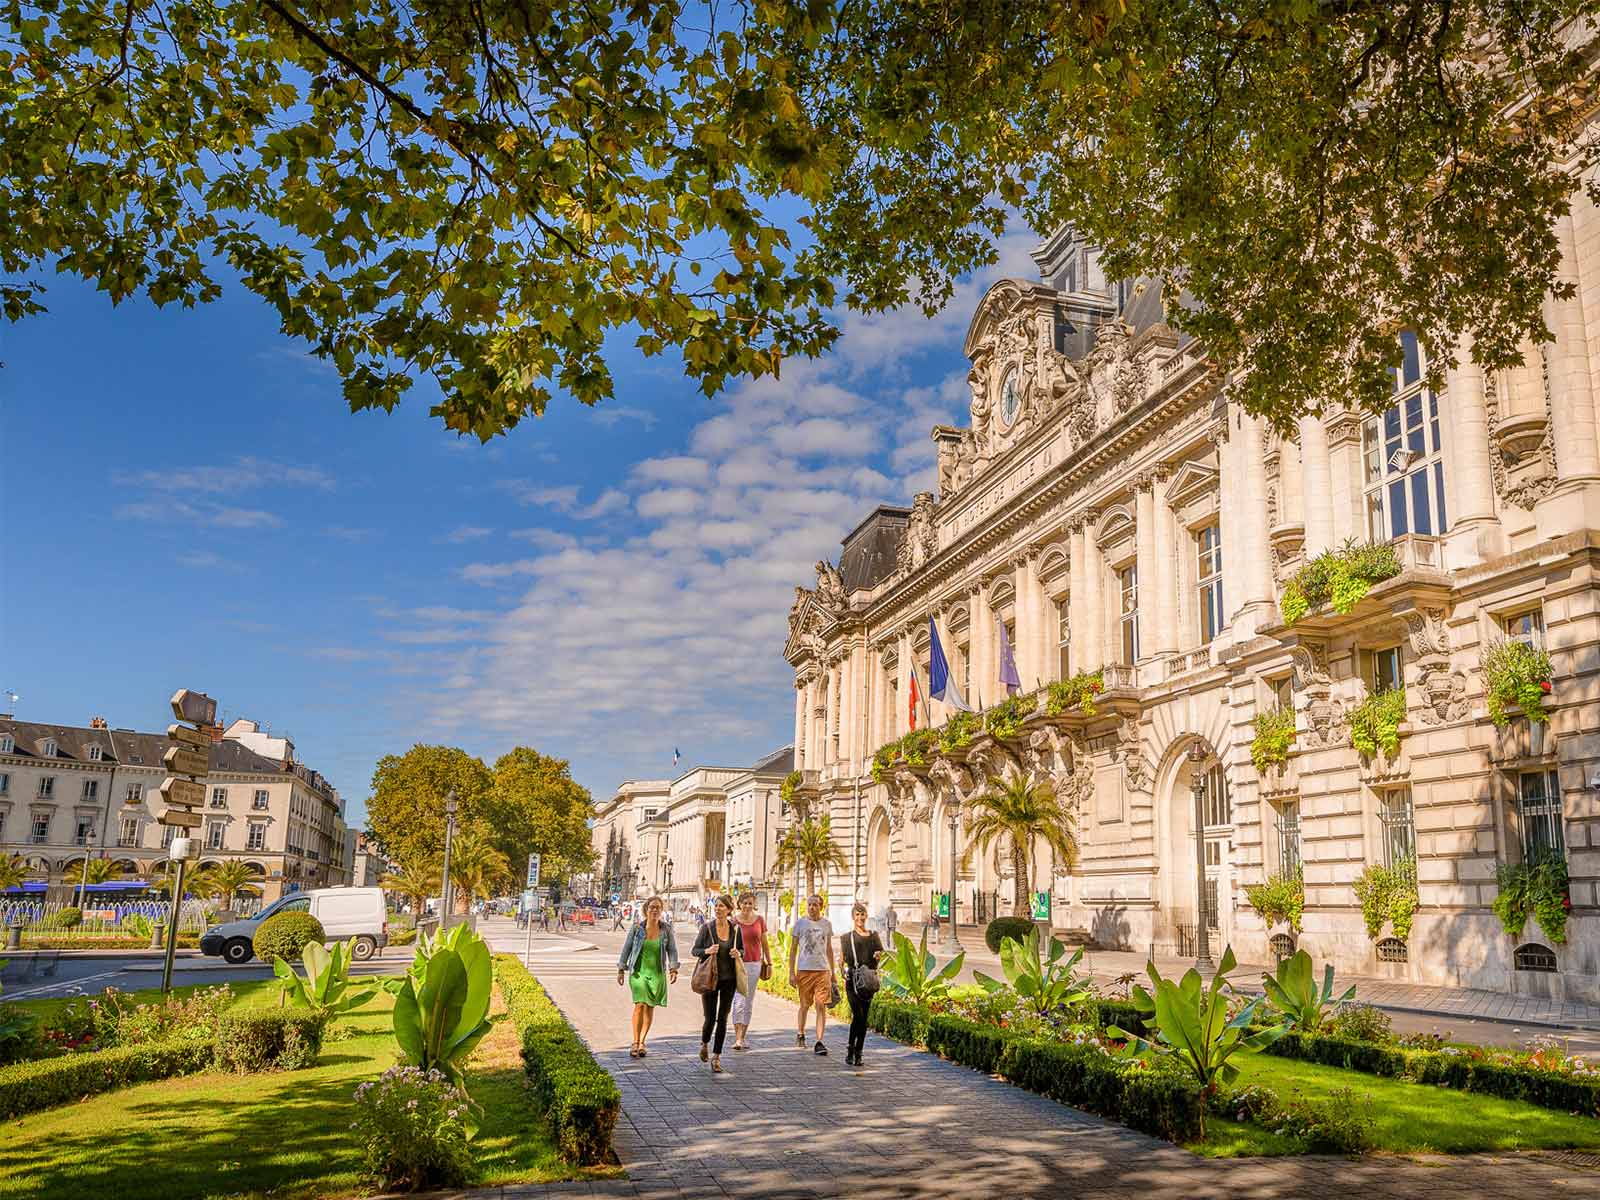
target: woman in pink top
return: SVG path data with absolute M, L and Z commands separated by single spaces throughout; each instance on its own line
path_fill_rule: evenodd
M 735 1029 L 734 1051 L 748 1050 L 747 1035 L 753 1012 L 754 999 L 764 965 L 770 966 L 771 958 L 766 938 L 764 920 L 756 914 L 756 903 L 753 895 L 747 891 L 739 898 L 739 915 L 737 919 L 741 932 L 743 952 L 743 968 L 748 978 L 748 988 L 737 990 L 734 997 L 731 1016 Z

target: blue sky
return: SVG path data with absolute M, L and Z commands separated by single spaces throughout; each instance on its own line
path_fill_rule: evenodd
M 228 717 L 249 716 L 293 737 L 302 759 L 334 780 L 358 825 L 375 761 L 420 741 L 454 743 L 488 760 L 520 743 L 571 760 L 576 778 L 602 799 L 625 777 L 670 777 L 674 745 L 692 763 L 744 764 L 792 738 L 792 673 L 781 656 L 792 592 L 875 503 L 900 502 L 932 482 L 930 428 L 965 411 L 963 332 L 983 286 L 1004 274 L 1029 274 L 1029 234 L 1004 239 L 1001 266 L 970 282 L 933 321 L 911 309 L 871 319 L 845 313 L 841 343 L 825 360 L 786 362 L 782 379 L 737 383 L 713 400 L 702 397 L 669 359 L 616 358 L 617 398 L 594 411 L 567 400 L 488 445 L 455 437 L 426 414 L 435 389 L 423 380 L 395 413 L 348 413 L 335 374 L 278 332 L 268 308 L 240 290 L 196 311 L 109 302 L 82 283 L 53 280 L 47 316 L 0 328 L 4 545 L 0 566 L 0 688 L 19 692 L 19 718 L 78 725 L 102 714 L 115 726 L 159 729 L 170 719 L 164 701 L 180 685 L 210 691 Z

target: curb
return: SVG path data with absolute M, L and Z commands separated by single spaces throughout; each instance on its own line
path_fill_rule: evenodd
M 24 950 L 7 952 L 0 949 L 0 956 L 11 962 L 17 962 L 43 958 L 76 960 L 114 958 L 164 958 L 164 951 L 153 951 L 141 949 L 115 949 L 99 948 L 83 950 Z M 182 948 L 174 952 L 176 958 L 199 957 L 201 952 L 193 948 Z

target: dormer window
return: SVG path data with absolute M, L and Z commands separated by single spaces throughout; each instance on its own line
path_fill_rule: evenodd
M 54 738 L 48 738 L 43 741 L 41 748 L 41 756 L 48 758 L 53 758 L 58 756 L 58 744 Z
M 6 754 L 10 754 L 14 753 L 14 739 L 9 733 L 0 735 L 0 753 Z
M 92 744 L 88 747 L 87 756 L 89 761 L 97 762 L 102 760 L 103 755 L 103 751 L 101 746 L 97 744 Z

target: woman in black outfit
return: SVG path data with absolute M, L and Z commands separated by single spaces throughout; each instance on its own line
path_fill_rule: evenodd
M 701 961 L 714 954 L 716 958 L 718 983 L 714 991 L 702 993 L 704 1019 L 700 1055 L 702 1062 L 710 1057 L 712 1073 L 722 1073 L 720 1054 L 724 1044 L 729 1014 L 742 966 L 742 938 L 738 925 L 732 921 L 732 901 L 724 893 L 715 900 L 715 919 L 701 926 L 692 950 L 694 956 Z
M 852 908 L 852 930 L 841 937 L 841 956 L 846 972 L 846 992 L 852 1016 L 845 1061 L 847 1065 L 861 1066 L 871 1000 L 874 991 L 858 990 L 859 969 L 875 969 L 884 949 L 878 933 L 867 929 L 868 911 L 866 905 L 858 902 Z

